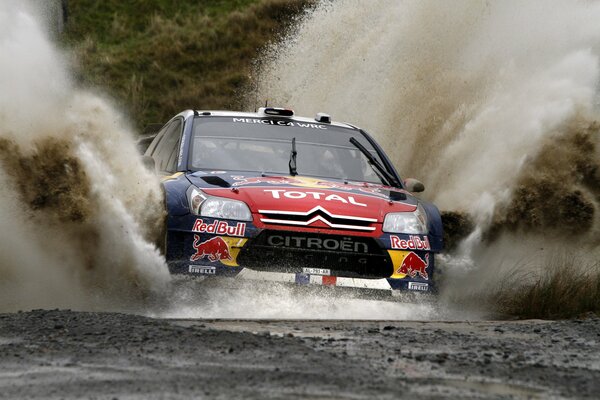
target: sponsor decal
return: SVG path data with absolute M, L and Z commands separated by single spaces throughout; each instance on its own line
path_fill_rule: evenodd
M 409 290 L 424 291 L 428 291 L 429 287 L 428 283 L 413 282 L 409 282 L 408 284 L 408 288 Z
M 201 243 L 200 242 L 200 235 L 194 235 L 194 241 L 193 246 L 197 253 L 191 256 L 190 261 L 195 261 L 203 259 L 207 257 L 210 262 L 214 262 L 222 260 L 227 260 L 232 261 L 233 259 L 230 254 L 229 246 L 223 238 L 217 236 Z
M 328 130 L 327 126 L 318 124 L 310 123 L 304 123 L 295 121 L 283 120 L 264 119 L 250 118 L 233 118 L 233 122 L 253 124 L 258 124 L 269 125 L 297 127 L 315 129 L 324 130 Z
M 420 237 L 411 235 L 408 240 L 402 239 L 395 235 L 391 235 L 390 237 L 392 249 L 409 250 L 431 250 L 430 245 L 427 235 L 422 240 Z
M 218 170 L 208 171 L 198 170 L 193 173 L 194 176 L 199 175 L 215 174 L 214 175 L 224 174 L 227 172 Z
M 182 172 L 177 172 L 172 175 L 168 176 L 167 176 L 160 178 L 162 182 L 164 182 L 176 179 L 184 173 Z
M 389 199 L 389 195 L 381 191 L 382 189 L 393 190 L 395 188 L 381 186 L 367 183 L 344 183 L 344 184 L 331 181 L 317 181 L 317 187 L 320 187 L 334 189 L 349 191 L 355 190 L 384 199 Z
M 202 219 L 197 219 L 194 224 L 192 230 L 195 232 L 204 233 L 208 233 L 220 235 L 235 236 L 242 237 L 245 235 L 246 223 L 239 222 L 234 226 L 230 226 L 228 222 L 224 221 L 216 220 L 209 224 L 205 223 Z
M 314 268 L 303 268 L 303 272 L 304 274 L 321 275 L 327 275 L 327 276 L 331 275 L 331 271 L 330 269 Z
M 368 265 L 369 257 L 361 257 L 354 255 L 343 256 L 331 255 L 326 253 L 321 255 L 320 255 L 318 259 L 320 262 L 327 263 L 330 265 L 333 263 L 342 264 L 355 263 L 363 265 Z M 291 252 L 285 252 L 282 254 L 277 254 L 273 251 L 266 250 L 264 254 L 266 258 L 269 257 L 274 259 L 278 257 L 281 258 L 286 258 L 293 259 L 295 262 L 299 259 L 305 260 L 307 264 L 314 263 L 315 261 L 315 254 L 306 254 Z
M 331 286 L 335 286 L 337 281 L 337 277 L 335 276 L 323 276 L 322 279 L 322 285 Z
M 212 266 L 191 265 L 189 265 L 189 273 L 199 274 L 212 275 L 216 274 L 216 267 Z
M 294 185 L 292 184 L 301 185 L 304 183 L 303 180 L 291 177 L 280 176 L 260 177 L 248 177 L 248 178 L 241 176 L 231 176 L 236 182 L 233 183 L 232 186 L 241 186 L 245 185 L 254 184 L 265 183 L 273 185 L 281 184 L 285 184 Z
M 367 195 L 375 196 L 389 201 L 389 192 L 392 191 L 403 193 L 403 191 L 396 188 L 364 182 L 343 182 L 329 181 L 320 179 L 304 177 L 277 176 L 257 177 L 231 176 L 235 181 L 232 186 L 239 186 L 264 183 L 272 185 L 288 185 L 316 189 L 332 189 L 345 191 L 349 192 L 354 191 L 359 191 Z
M 429 253 L 425 254 L 425 260 L 421 259 L 416 253 L 410 252 L 403 260 L 401 266 L 397 269 L 396 274 L 401 274 L 415 278 L 418 274 L 424 279 L 429 279 L 428 276 L 427 269 L 429 265 Z
M 318 237 L 302 237 L 288 236 L 272 235 L 267 238 L 268 245 L 278 247 L 284 246 L 287 247 L 293 247 L 307 249 L 339 251 L 358 253 L 368 253 L 368 247 L 366 243 L 356 242 L 349 238 L 338 239 L 330 238 L 323 239 Z
M 187 143 L 184 141 L 186 140 L 185 137 L 186 136 L 182 137 L 179 154 L 178 157 L 178 166 L 182 164 L 183 154 L 183 150 L 184 148 L 183 143 Z
M 232 259 L 220 259 L 221 264 L 232 267 L 239 267 L 239 264 L 237 262 L 237 258 L 242 248 L 246 243 L 248 239 L 244 238 L 236 237 L 220 236 L 229 248 L 229 253 Z
M 296 284 L 307 285 L 310 283 L 310 276 L 307 274 L 296 274 L 295 277 L 295 282 Z
M 350 204 L 363 207 L 367 207 L 367 204 L 358 202 L 353 196 L 345 196 L 345 197 L 335 194 L 327 194 L 322 192 L 310 191 L 291 191 L 283 189 L 266 189 L 263 191 L 271 193 L 274 199 L 280 199 L 284 197 L 288 199 L 303 199 L 311 197 L 316 200 L 333 201 L 340 202 L 346 204 Z

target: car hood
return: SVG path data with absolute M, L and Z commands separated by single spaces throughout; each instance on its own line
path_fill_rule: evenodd
M 187 175 L 190 182 L 210 195 L 224 197 L 244 201 L 254 214 L 284 214 L 321 212 L 334 217 L 344 217 L 365 218 L 381 224 L 385 215 L 390 212 L 410 212 L 416 209 L 418 200 L 404 190 L 371 183 L 357 182 L 298 176 L 263 175 L 244 172 L 236 173 L 215 171 L 207 172 L 198 171 Z

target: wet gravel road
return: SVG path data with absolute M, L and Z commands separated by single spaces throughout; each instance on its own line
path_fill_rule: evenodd
M 34 311 L 29 313 L 0 314 L 0 398 L 95 398 L 99 399 L 204 398 L 368 399 L 425 398 L 598 398 L 600 391 L 600 318 L 560 322 L 528 321 L 512 322 L 282 321 L 206 320 L 171 320 L 110 313 L 85 313 L 66 311 Z

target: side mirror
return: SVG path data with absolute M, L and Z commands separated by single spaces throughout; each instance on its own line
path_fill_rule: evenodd
M 413 178 L 408 178 L 404 180 L 404 184 L 407 190 L 411 192 L 416 193 L 422 192 L 426 189 L 425 188 L 424 184 L 418 180 Z
M 143 164 L 149 171 L 154 172 L 155 172 L 156 166 L 154 159 L 152 157 L 145 155 L 143 156 L 142 157 L 142 162 Z

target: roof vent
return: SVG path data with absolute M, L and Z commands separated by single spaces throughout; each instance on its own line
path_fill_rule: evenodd
M 290 117 L 294 116 L 294 111 L 290 109 L 281 108 L 275 107 L 263 107 L 258 110 L 258 114 L 262 114 L 272 116 Z
M 323 113 L 318 113 L 315 118 L 315 119 L 317 122 L 326 123 L 331 123 L 331 117 L 329 114 Z

